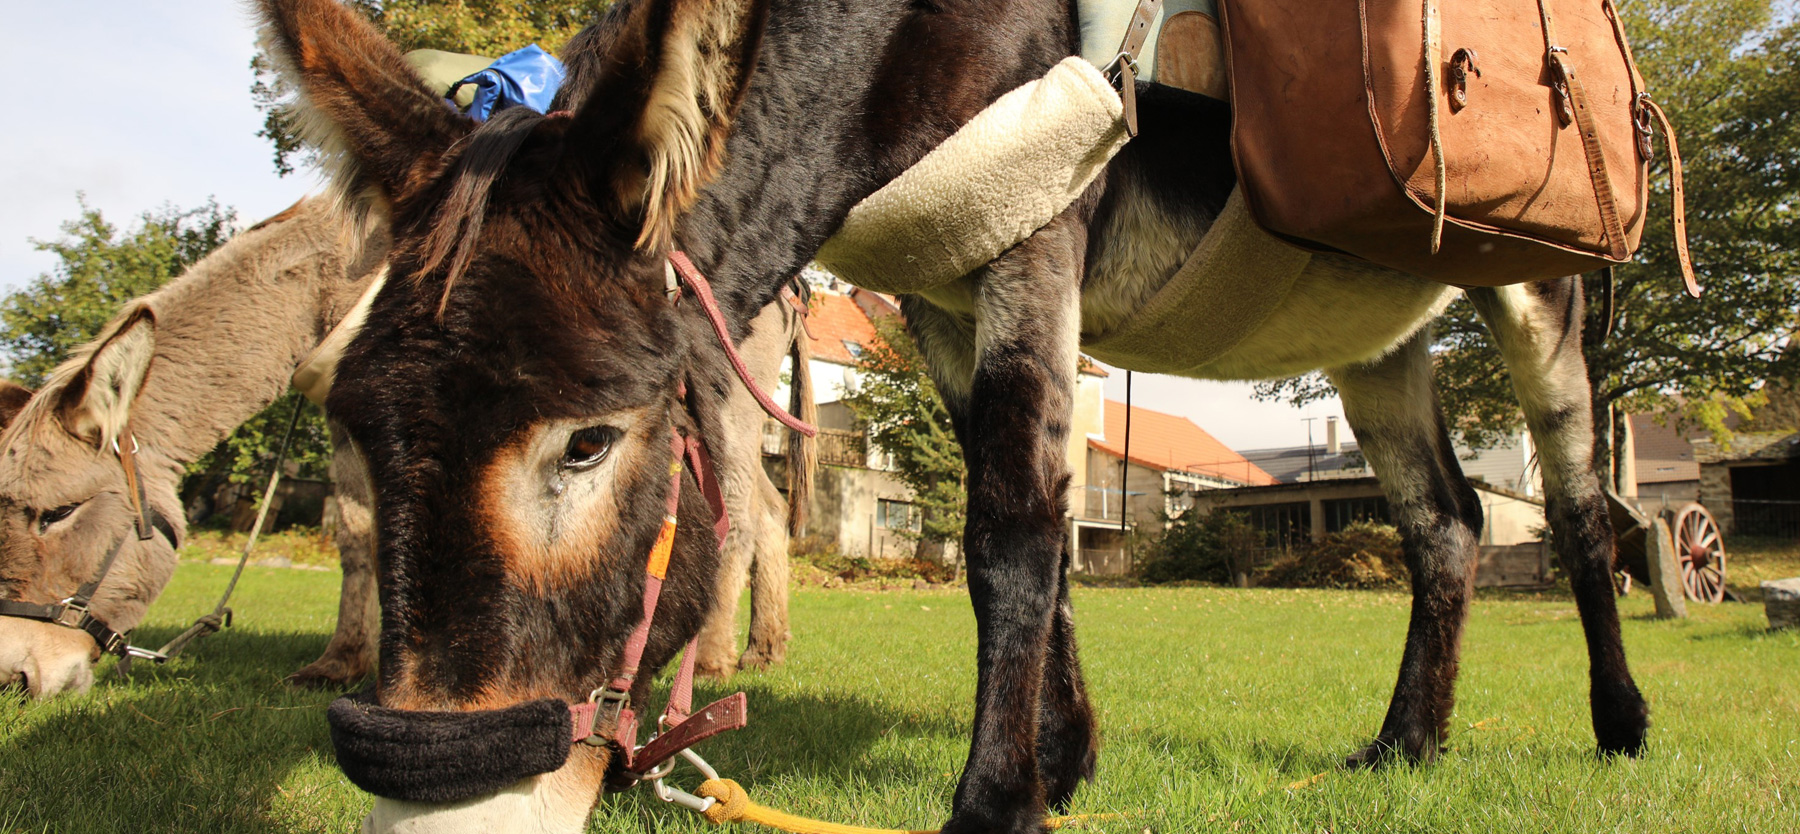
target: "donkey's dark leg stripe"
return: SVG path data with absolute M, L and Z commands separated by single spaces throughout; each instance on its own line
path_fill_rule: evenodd
M 1351 766 L 1375 765 L 1393 756 L 1429 761 L 1440 751 L 1453 707 L 1461 638 L 1473 585 L 1476 546 L 1482 522 L 1479 500 L 1458 465 L 1432 385 L 1427 333 L 1422 331 L 1393 353 L 1372 363 L 1331 370 L 1329 374 L 1342 395 L 1346 416 L 1367 459 L 1379 477 L 1401 536 L 1411 576 L 1413 599 L 1407 638 L 1395 691 L 1380 732 L 1372 743 L 1349 758 Z
M 1594 434 L 1587 372 L 1581 350 L 1582 296 L 1578 279 L 1570 278 L 1553 287 L 1480 289 L 1468 291 L 1470 300 L 1488 324 L 1506 360 L 1537 448 L 1546 491 L 1546 514 L 1558 557 L 1570 579 L 1586 638 L 1590 663 L 1590 708 L 1599 748 L 1604 753 L 1638 754 L 1642 750 L 1648 725 L 1648 709 L 1632 678 L 1625 657 L 1611 577 L 1615 543 L 1600 480 L 1593 467 Z

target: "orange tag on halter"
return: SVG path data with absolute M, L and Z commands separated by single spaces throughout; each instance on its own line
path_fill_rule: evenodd
M 665 517 L 664 523 L 650 552 L 647 572 L 659 580 L 664 579 L 670 561 L 676 528 L 676 520 L 672 517 Z

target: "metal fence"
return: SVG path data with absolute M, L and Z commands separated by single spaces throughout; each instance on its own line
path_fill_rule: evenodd
M 1800 538 L 1800 501 L 1741 499 L 1733 499 L 1732 504 L 1732 532 L 1737 535 Z

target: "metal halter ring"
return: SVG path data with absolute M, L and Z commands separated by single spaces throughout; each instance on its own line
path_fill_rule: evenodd
M 662 800 L 694 811 L 703 813 L 716 803 L 717 799 L 712 797 L 702 798 L 676 788 L 667 786 L 664 781 L 669 772 L 673 770 L 675 760 L 671 759 L 643 776 L 651 781 L 655 795 Z M 685 759 L 704 775 L 709 780 L 716 780 L 720 778 L 716 770 L 695 752 L 690 749 L 680 750 L 680 756 Z

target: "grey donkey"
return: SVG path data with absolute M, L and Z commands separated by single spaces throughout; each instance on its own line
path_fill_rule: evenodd
M 177 490 L 185 465 L 205 454 L 241 423 L 281 395 L 294 371 L 356 304 L 384 263 L 389 240 L 378 224 L 360 228 L 324 199 L 311 197 L 245 231 L 163 288 L 131 303 L 35 393 L 0 379 L 0 599 L 55 604 L 95 577 L 115 545 L 119 555 L 92 598 L 92 614 L 122 633 L 135 627 L 166 585 L 176 565 L 175 543 L 162 534 L 141 540 L 131 533 L 134 516 L 116 441 L 135 449 L 146 506 L 168 521 L 177 541 L 187 532 Z M 734 627 L 738 595 L 754 565 L 752 633 L 741 663 L 758 667 L 782 661 L 787 639 L 788 507 L 761 467 L 759 441 L 732 446 L 752 453 L 718 461 L 735 528 L 727 544 L 728 560 L 699 660 L 703 673 L 725 676 L 739 667 Z M 331 429 L 343 582 L 337 627 L 323 655 L 288 678 L 301 685 L 347 685 L 374 669 L 379 620 L 368 479 L 356 450 L 334 423 Z M 93 636 L 75 628 L 15 617 L 0 617 L 0 684 L 19 686 L 36 698 L 89 689 L 102 651 Z M 802 339 L 793 312 L 774 305 L 765 311 L 743 352 L 759 380 L 772 383 L 788 350 L 797 350 L 794 399 L 810 406 Z M 792 442 L 789 493 L 803 503 L 810 483 L 810 447 Z M 738 404 L 745 432 L 761 432 L 761 413 L 746 393 Z

